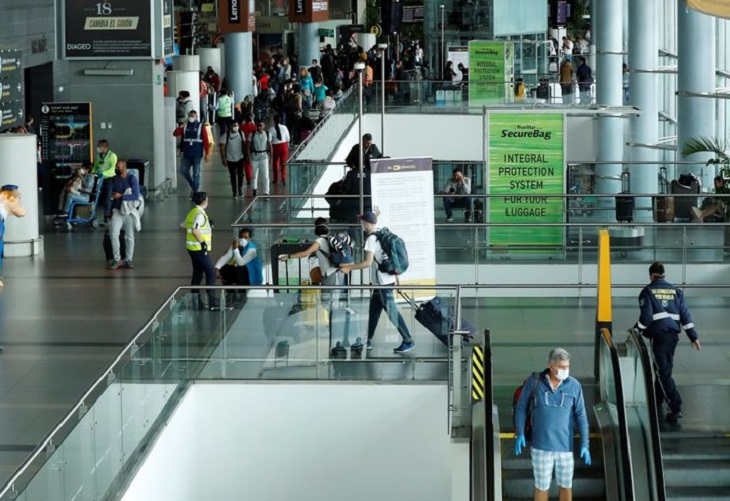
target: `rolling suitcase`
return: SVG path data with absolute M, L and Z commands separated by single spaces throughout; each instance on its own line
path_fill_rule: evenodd
M 679 178 L 671 181 L 671 193 L 676 195 L 699 194 L 700 190 L 700 185 L 699 181 L 694 175 L 688 174 L 681 174 Z M 691 219 L 691 208 L 697 205 L 697 197 L 683 196 L 677 196 L 674 201 L 675 217 L 682 219 Z
M 607 227 L 610 239 L 611 248 L 625 253 L 628 250 L 639 250 L 643 247 L 643 243 L 645 232 L 644 227 L 624 225 L 619 225 L 617 226 L 611 226 Z
M 634 196 L 627 195 L 630 191 L 630 175 L 628 171 L 624 171 L 621 175 L 622 190 L 621 195 L 617 195 L 615 201 L 616 220 L 619 222 L 632 223 L 634 218 L 635 200 Z
M 670 189 L 666 167 L 661 167 L 659 170 L 659 177 L 658 181 L 659 193 L 665 196 L 657 196 L 653 197 L 653 213 L 655 222 L 662 223 L 673 222 L 675 206 L 674 197 L 668 195 Z
M 437 296 L 430 300 L 419 305 L 404 293 L 401 294 L 415 311 L 415 319 L 428 330 L 442 343 L 446 346 L 449 346 L 449 333 L 455 330 L 455 313 L 453 307 L 447 303 L 447 301 Z M 477 330 L 462 318 L 460 330 L 468 331 L 472 337 Z
M 310 280 L 310 271 L 309 260 L 305 259 L 301 259 L 291 260 L 284 262 L 279 261 L 279 256 L 299 252 L 309 247 L 312 242 L 303 238 L 287 238 L 275 242 L 270 249 L 270 260 L 272 272 L 272 280 L 274 285 L 298 285 L 306 280 Z M 282 291 L 274 290 L 275 293 Z

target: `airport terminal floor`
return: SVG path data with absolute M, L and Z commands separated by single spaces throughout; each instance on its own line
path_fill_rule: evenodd
M 102 247 L 103 231 L 82 227 L 69 231 L 43 223 L 44 254 L 34 258 L 10 258 L 4 263 L 5 287 L 0 290 L 0 437 L 0 481 L 4 482 L 153 314 L 177 286 L 189 284 L 191 266 L 184 247 L 184 233 L 178 228 L 190 207 L 187 190 L 181 178 L 178 193 L 148 206 L 141 233 L 136 235 L 135 269 L 107 271 Z M 494 356 L 494 371 L 503 429 L 509 428 L 511 391 L 531 372 L 545 367 L 547 352 L 555 346 L 564 346 L 573 354 L 571 374 L 588 381 L 593 374 L 595 299 L 526 298 L 497 298 L 465 302 L 464 315 L 473 325 L 491 330 Z M 730 343 L 726 335 L 728 297 L 704 297 L 695 299 L 689 294 L 690 305 L 704 346 L 702 352 L 694 352 L 683 336 L 675 359 L 675 377 L 681 389 L 696 385 L 699 391 L 685 392 L 685 426 L 690 426 L 706 415 L 727 416 L 729 381 L 726 371 L 730 357 Z M 230 198 L 227 172 L 216 155 L 204 168 L 203 189 L 211 195 L 209 214 L 215 222 L 214 247 L 219 250 L 231 240 L 230 224 L 241 212 L 250 198 L 241 200 Z M 635 299 L 614 300 L 614 323 L 617 339 L 623 340 L 625 330 L 635 322 L 639 310 Z M 394 329 L 385 321 L 381 322 L 375 348 L 389 348 Z M 726 388 L 722 397 L 700 390 L 708 383 Z M 274 221 L 278 207 L 274 201 L 268 201 L 270 216 Z M 271 193 L 286 193 L 280 184 Z

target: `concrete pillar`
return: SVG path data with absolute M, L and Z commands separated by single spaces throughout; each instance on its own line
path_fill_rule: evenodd
M 318 31 L 319 29 L 319 23 L 298 23 L 296 28 L 297 40 L 297 53 L 299 57 L 299 66 L 308 68 L 311 64 L 312 59 L 320 60 L 319 39 Z
M 632 142 L 642 144 L 656 144 L 659 137 L 659 75 L 655 73 L 646 73 L 639 70 L 655 70 L 658 66 L 658 27 L 659 19 L 656 14 L 659 10 L 659 0 L 631 0 L 629 6 L 629 57 L 628 64 L 631 71 L 629 79 L 630 103 L 641 110 L 641 115 L 631 117 Z M 658 191 L 657 183 L 659 155 L 658 150 L 633 146 L 630 157 L 634 161 L 657 161 L 657 164 L 631 166 L 632 192 L 639 193 L 654 193 Z M 641 221 L 648 221 L 652 218 L 650 210 L 641 210 L 651 208 L 651 198 L 636 199 L 636 218 Z
M 678 2 L 678 98 L 678 122 L 677 133 L 678 159 L 702 162 L 711 157 L 711 154 L 697 154 L 684 158 L 681 152 L 683 145 L 692 138 L 701 136 L 714 137 L 715 131 L 715 100 L 706 98 L 681 95 L 682 92 L 711 93 L 715 90 L 715 23 L 713 18 L 686 7 L 684 2 Z M 692 172 L 698 176 L 702 173 L 702 188 L 711 188 L 714 173 L 701 165 L 682 167 L 682 172 Z
M 220 77 L 221 73 L 222 62 L 221 53 L 222 53 L 221 49 L 216 47 L 216 48 L 198 48 L 199 62 L 199 68 L 201 72 L 205 73 L 210 65 Z
M 238 32 L 225 34 L 225 52 L 226 88 L 234 92 L 234 101 L 239 102 L 243 100 L 246 95 L 253 95 L 252 73 L 253 69 L 252 44 L 252 34 L 249 32 Z
M 622 69 L 623 59 L 622 29 L 623 19 L 623 0 L 602 0 L 593 3 L 596 15 L 592 35 L 596 40 L 596 66 L 595 70 L 597 105 L 602 106 L 621 106 L 623 101 Z M 612 194 L 621 192 L 621 177 L 624 145 L 623 126 L 623 117 L 608 115 L 599 115 L 597 158 L 599 162 L 617 162 L 599 165 L 596 170 L 596 192 L 600 194 Z M 599 198 L 599 205 L 606 209 L 614 207 L 614 198 Z M 610 211 L 604 211 L 605 219 L 614 220 L 614 214 Z
M 200 114 L 200 98 L 199 100 L 200 85 L 199 72 L 197 68 L 193 71 L 168 71 L 166 75 L 168 84 L 169 96 L 176 98 L 179 92 L 185 90 L 189 92 L 192 100 L 192 107 Z
M 177 140 L 172 134 L 176 126 L 176 100 L 175 96 L 171 96 L 164 98 L 164 113 L 165 133 L 164 140 L 165 170 L 164 175 L 166 180 L 169 180 L 171 189 L 177 190 L 178 179 L 176 166 L 177 164 Z
M 177 56 L 173 56 L 173 69 L 177 71 L 200 71 L 200 57 L 197 55 L 179 55 Z
M 0 139 L 0 185 L 10 184 L 17 185 L 22 195 L 22 204 L 26 211 L 26 216 L 22 218 L 8 216 L 5 222 L 4 247 L 4 257 L 13 257 L 31 256 L 39 254 L 42 248 L 42 242 L 39 232 L 39 204 L 38 200 L 36 136 L 32 134 L 1 134 Z

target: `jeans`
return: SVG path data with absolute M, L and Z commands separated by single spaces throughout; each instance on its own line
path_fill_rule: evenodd
M 200 285 L 204 275 L 206 280 L 205 283 L 206 286 L 216 286 L 216 275 L 214 265 L 208 254 L 201 251 L 195 251 L 187 250 L 191 259 L 193 270 L 191 281 L 191 286 Z M 207 292 L 208 298 L 208 305 L 211 307 L 217 307 L 220 303 L 216 295 L 216 290 L 209 289 Z M 193 290 L 192 293 L 197 294 L 199 290 Z
M 443 204 L 447 219 L 453 216 L 452 208 L 466 208 L 469 212 L 473 212 L 473 198 L 465 196 L 460 196 L 458 197 L 447 197 L 443 198 Z
M 369 306 L 368 331 L 368 340 L 372 340 L 381 314 L 384 309 L 387 312 L 389 320 L 395 325 L 404 342 L 407 343 L 413 342 L 406 324 L 397 307 L 394 297 L 393 289 L 377 289 L 372 291 Z
M 181 174 L 187 182 L 194 193 L 198 192 L 200 188 L 201 158 L 193 159 L 183 156 L 182 159 Z M 190 170 L 192 167 L 192 176 Z
M 657 407 L 661 408 L 662 403 L 668 400 L 669 409 L 674 413 L 681 411 L 682 400 L 672 377 L 674 353 L 679 339 L 678 333 L 673 333 L 666 332 L 655 334 L 652 340 L 652 349 L 655 360 L 657 366 L 658 378 L 655 384 L 655 390 L 657 402 Z
M 263 192 L 266 196 L 270 194 L 269 169 L 269 164 L 268 155 L 264 154 L 257 154 L 255 153 L 251 155 L 251 161 L 253 172 L 253 189 L 258 191 L 259 185 L 259 176 L 261 175 L 262 178 Z
M 134 252 L 135 238 L 134 234 L 135 230 L 134 218 L 130 215 L 123 215 L 117 210 L 113 210 L 110 222 L 110 236 L 113 254 L 113 258 L 116 262 L 121 260 L 119 235 L 122 229 L 125 231 L 125 247 L 126 261 L 132 262 Z
M 76 195 L 68 193 L 66 196 L 64 211 L 71 217 L 74 217 L 71 213 L 71 207 L 74 202 L 89 202 L 89 195 L 85 194 Z

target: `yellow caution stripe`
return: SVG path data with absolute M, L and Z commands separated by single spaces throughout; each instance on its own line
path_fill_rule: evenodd
M 485 372 L 484 365 L 484 349 L 480 346 L 474 346 L 472 350 L 472 382 L 471 386 L 472 390 L 472 402 L 475 402 L 484 400 L 485 390 L 484 376 Z

